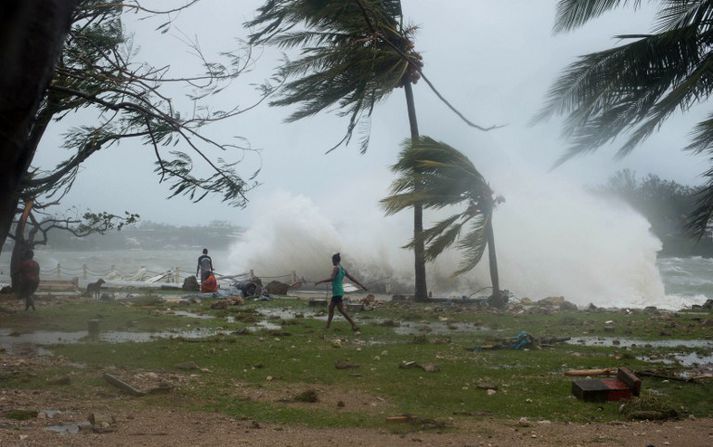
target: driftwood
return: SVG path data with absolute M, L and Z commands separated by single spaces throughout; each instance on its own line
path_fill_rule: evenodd
M 599 376 L 606 375 L 612 375 L 617 373 L 617 368 L 603 368 L 599 369 L 593 369 L 571 370 L 565 371 L 564 376 L 576 377 Z
M 103 377 L 107 382 L 125 392 L 133 396 L 143 396 L 147 394 L 145 392 L 136 388 L 113 375 L 108 373 L 104 373 Z

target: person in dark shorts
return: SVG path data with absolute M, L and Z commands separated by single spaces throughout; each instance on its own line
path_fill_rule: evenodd
M 347 313 L 344 307 L 343 302 L 344 291 L 343 284 L 344 276 L 366 291 L 366 287 L 353 277 L 340 265 L 341 259 L 340 254 L 338 253 L 332 256 L 333 269 L 330 278 L 316 282 L 314 286 L 324 283 L 331 282 L 332 292 L 332 297 L 328 309 L 329 310 L 326 328 L 329 328 L 334 315 L 334 309 L 336 306 L 339 311 L 351 325 L 353 331 L 357 331 L 358 327 Z
M 210 256 L 208 256 L 208 250 L 204 248 L 202 252 L 202 255 L 198 258 L 198 262 L 196 276 L 200 278 L 201 283 L 207 279 L 213 272 L 213 267 L 212 260 Z
M 18 270 L 18 296 L 25 301 L 25 311 L 30 310 L 28 309 L 36 310 L 34 303 L 34 294 L 38 287 L 40 278 L 40 268 L 38 263 L 33 259 L 34 255 L 33 251 L 30 249 L 25 253 L 25 258 L 20 264 Z

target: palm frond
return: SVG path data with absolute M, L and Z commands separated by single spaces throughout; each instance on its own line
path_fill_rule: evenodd
M 446 249 L 454 245 L 464 253 L 464 260 L 459 270 L 458 274 L 471 269 L 481 258 L 487 240 L 484 223 L 490 219 L 494 206 L 492 190 L 470 160 L 461 152 L 442 142 L 424 136 L 414 141 L 406 140 L 403 144 L 399 159 L 392 169 L 398 176 L 391 186 L 391 195 L 380 201 L 387 214 L 394 214 L 418 204 L 425 209 L 438 209 L 450 206 L 462 206 L 461 211 L 423 231 L 420 236 L 425 244 L 425 256 L 428 261 L 433 261 Z M 470 222 L 468 234 L 461 238 L 462 228 Z M 414 248 L 415 239 L 408 244 L 406 248 Z
M 698 35 L 695 28 L 687 27 L 649 36 L 616 48 L 586 55 L 570 66 L 550 90 L 548 103 L 534 120 L 538 121 L 556 114 L 567 115 L 563 134 L 573 143 L 561 161 L 579 154 L 593 151 L 616 138 L 619 134 L 630 131 L 631 135 L 620 148 L 618 155 L 624 156 L 654 131 L 676 110 L 687 110 L 694 104 L 707 96 L 713 88 L 713 77 L 710 73 L 710 59 L 700 54 L 700 41 L 702 37 L 713 40 L 713 32 L 702 36 Z
M 491 217 L 490 215 L 483 215 L 473 220 L 471 224 L 470 231 L 458 242 L 457 247 L 463 254 L 463 260 L 459 266 L 459 268 L 454 274 L 454 276 L 460 275 L 469 271 L 476 267 L 481 260 L 487 246 L 487 240 L 486 227 Z
M 363 130 L 360 146 L 363 153 L 368 146 L 368 126 L 363 124 L 367 122 L 376 104 L 405 82 L 410 71 L 410 58 L 416 58 L 411 41 L 412 28 L 402 29 L 401 5 L 399 0 L 268 0 L 258 11 L 257 17 L 245 25 L 255 30 L 250 37 L 252 43 L 268 44 L 284 48 L 300 48 L 302 53 L 299 59 L 285 63 L 280 70 L 280 75 L 288 81 L 272 104 L 279 106 L 299 105 L 298 109 L 287 120 L 296 121 L 327 110 L 336 109 L 339 115 L 349 117 L 345 135 L 335 147 L 350 141 L 355 130 Z
M 568 31 L 578 27 L 612 9 L 629 4 L 633 4 L 637 8 L 640 6 L 641 0 L 562 0 L 558 3 L 554 31 L 559 32 Z

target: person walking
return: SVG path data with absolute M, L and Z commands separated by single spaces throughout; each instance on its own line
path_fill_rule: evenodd
M 358 327 L 345 310 L 343 302 L 344 293 L 343 282 L 345 277 L 360 287 L 365 291 L 368 289 L 355 278 L 350 275 L 341 265 L 341 257 L 338 252 L 332 256 L 333 269 L 330 278 L 316 282 L 315 286 L 324 283 L 331 283 L 332 293 L 332 297 L 328 309 L 328 319 L 325 327 L 329 330 L 334 314 L 335 306 L 339 311 L 351 325 L 353 332 L 358 331 Z

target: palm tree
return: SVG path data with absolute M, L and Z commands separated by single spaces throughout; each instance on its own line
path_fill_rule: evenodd
M 492 220 L 496 202 L 491 188 L 469 159 L 463 153 L 444 143 L 436 141 L 425 136 L 405 141 L 398 161 L 391 169 L 399 175 L 391 186 L 391 195 L 381 201 L 387 215 L 392 215 L 419 203 L 425 208 L 438 209 L 454 206 L 464 206 L 463 211 L 456 213 L 425 230 L 422 235 L 425 246 L 425 260 L 434 261 L 445 249 L 454 245 L 463 253 L 463 259 L 454 276 L 471 270 L 479 263 L 487 246 L 493 292 L 491 303 L 503 304 L 499 284 Z M 413 248 L 415 238 L 407 247 Z
M 624 133 L 628 134 L 617 155 L 623 156 L 657 130 L 668 117 L 677 110 L 686 111 L 694 105 L 707 100 L 713 89 L 713 0 L 660 0 L 656 24 L 651 33 L 618 35 L 626 43 L 610 49 L 581 56 L 578 61 L 570 65 L 551 89 L 547 105 L 536 119 L 541 119 L 557 114 L 567 115 L 565 134 L 573 143 L 560 162 L 582 153 L 593 151 Z M 559 32 L 571 30 L 616 7 L 627 5 L 639 6 L 641 2 L 630 0 L 559 0 L 555 30 Z M 713 167 L 705 172 L 707 184 L 700 194 L 696 209 L 689 218 L 689 225 L 699 236 L 703 235 L 713 215 Z M 713 113 L 694 127 L 692 140 L 686 149 L 698 153 L 713 155 Z
M 349 143 L 358 124 L 364 124 L 361 142 L 361 152 L 366 152 L 369 142 L 368 121 L 377 103 L 399 87 L 404 87 L 412 139 L 418 139 L 419 133 L 412 84 L 422 78 L 441 101 L 470 126 L 483 131 L 489 131 L 499 126 L 483 127 L 468 120 L 442 96 L 422 71 L 422 57 L 415 50 L 413 39 L 415 27 L 405 27 L 400 0 L 269 0 L 259 9 L 257 17 L 245 25 L 256 30 L 250 37 L 251 43 L 271 44 L 283 48 L 301 48 L 301 57 L 294 61 L 287 61 L 280 70 L 280 78 L 291 79 L 284 87 L 279 98 L 270 104 L 280 106 L 301 105 L 287 120 L 293 121 L 314 115 L 330 107 L 336 107 L 340 115 L 350 117 L 344 137 L 327 152 Z M 414 203 L 415 298 L 424 301 L 427 297 L 424 247 L 420 235 L 423 230 L 422 205 Z
M 344 138 L 328 151 L 350 141 L 354 131 L 361 122 L 366 124 L 376 104 L 398 87 L 404 87 L 412 138 L 418 138 L 418 126 L 411 84 L 419 78 L 422 57 L 414 50 L 412 38 L 414 28 L 404 28 L 400 0 L 269 0 L 259 11 L 258 16 L 246 25 L 257 30 L 251 37 L 251 42 L 276 45 L 282 48 L 302 47 L 302 58 L 286 62 L 280 70 L 285 79 L 294 79 L 285 85 L 280 97 L 271 104 L 281 106 L 300 104 L 300 108 L 289 117 L 287 121 L 295 121 L 318 113 L 331 106 L 337 106 L 342 116 L 349 116 L 349 123 Z M 425 300 L 427 296 L 423 243 L 415 243 L 415 296 L 417 300 Z M 414 206 L 414 240 L 419 241 L 422 230 L 422 207 L 417 202 Z M 365 152 L 369 143 L 369 133 L 366 129 L 361 140 L 361 152 Z M 304 29 L 293 30 L 296 26 Z

